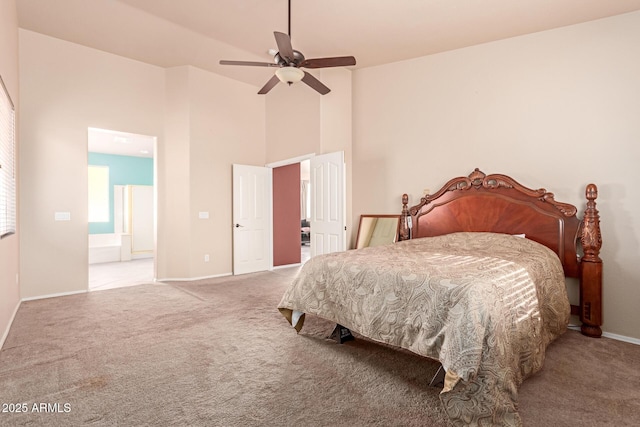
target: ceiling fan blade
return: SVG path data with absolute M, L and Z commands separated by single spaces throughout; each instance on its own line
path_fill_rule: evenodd
M 287 63 L 291 63 L 294 58 L 294 54 L 291 42 L 290 36 L 284 33 L 279 32 L 275 31 L 274 34 L 278 48 L 280 56 L 281 57 L 287 60 Z
M 322 95 L 324 95 L 330 92 L 330 89 L 317 79 L 313 76 L 305 71 L 302 81 L 309 86 L 314 89 Z
M 274 63 L 265 62 L 243 61 L 224 60 L 220 60 L 220 65 L 230 65 L 251 66 L 274 67 L 279 67 L 279 65 Z
M 356 65 L 356 59 L 352 56 L 345 56 L 341 57 L 334 57 L 322 58 L 306 59 L 298 66 L 313 69 L 316 68 L 338 67 L 347 66 L 351 66 Z
M 257 94 L 265 94 L 267 93 L 274 87 L 278 84 L 280 80 L 279 79 L 275 74 L 260 90 Z

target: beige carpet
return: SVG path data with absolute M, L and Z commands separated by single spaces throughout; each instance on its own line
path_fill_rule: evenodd
M 0 426 L 41 425 L 53 426 L 98 425 L 271 426 L 293 425 L 306 426 L 443 426 L 448 424 L 439 404 L 438 390 L 427 386 L 438 365 L 418 356 L 361 339 L 341 345 L 325 338 L 335 325 L 309 316 L 300 335 L 295 334 L 275 307 L 297 268 L 255 274 L 190 283 L 150 284 L 22 303 L 0 355 L 0 404 L 26 404 L 27 413 L 0 413 Z M 593 340 L 570 331 L 550 347 L 544 370 L 524 383 L 520 393 L 520 411 L 525 425 L 538 426 L 610 425 L 614 426 L 637 425 L 640 415 L 640 347 L 607 339 Z

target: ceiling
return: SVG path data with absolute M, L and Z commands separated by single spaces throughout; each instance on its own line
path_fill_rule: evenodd
M 272 68 L 219 66 L 219 59 L 259 61 L 272 61 L 268 51 L 276 47 L 272 31 L 287 32 L 287 0 L 17 0 L 19 26 L 23 28 L 162 67 L 192 65 L 261 87 L 273 72 Z M 315 0 L 292 0 L 291 33 L 294 48 L 304 53 L 307 58 L 354 55 L 358 64 L 353 69 L 378 65 L 588 21 L 633 11 L 640 10 L 640 0 Z
M 111 154 L 129 156 L 153 158 L 154 154 L 155 137 L 115 131 L 95 128 L 88 128 L 88 152 Z

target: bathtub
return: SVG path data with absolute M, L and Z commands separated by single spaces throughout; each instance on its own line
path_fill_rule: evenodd
M 131 260 L 131 234 L 124 234 L 109 233 L 105 234 L 89 234 L 89 264 L 126 261 Z

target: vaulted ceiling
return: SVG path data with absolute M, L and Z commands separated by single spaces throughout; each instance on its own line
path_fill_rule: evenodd
M 219 59 L 261 61 L 272 61 L 268 50 L 276 48 L 272 31 L 288 32 L 288 0 L 18 0 L 19 27 L 163 67 L 192 65 L 259 86 L 274 72 L 268 68 L 220 66 Z M 294 48 L 303 52 L 307 58 L 354 55 L 358 64 L 352 68 L 369 67 L 426 55 L 640 10 L 640 0 L 352 0 L 291 0 L 291 34 Z

